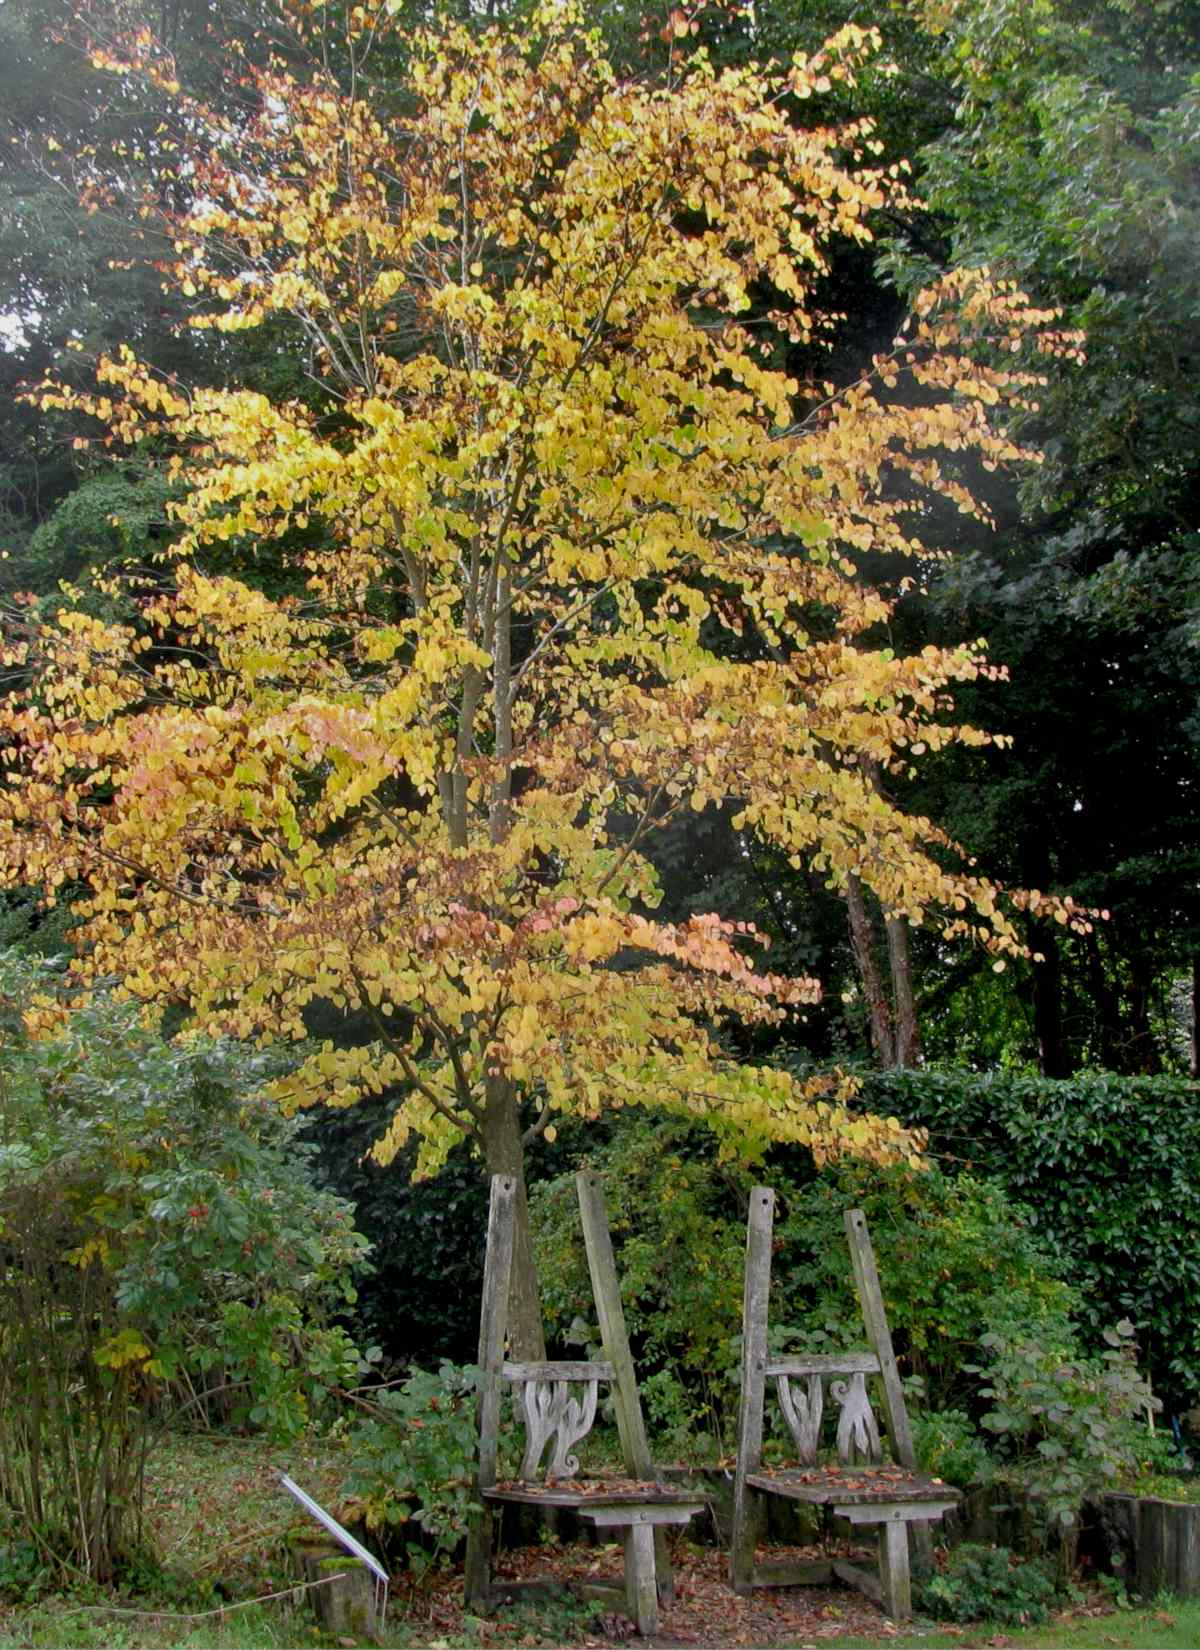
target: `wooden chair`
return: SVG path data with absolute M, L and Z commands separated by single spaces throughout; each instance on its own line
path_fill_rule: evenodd
M 505 1362 L 503 1354 L 515 1223 L 515 1181 L 498 1175 L 492 1181 L 478 1361 L 480 1370 L 478 1487 L 483 1506 L 472 1522 L 468 1542 L 466 1594 L 468 1604 L 479 1609 L 517 1590 L 512 1586 L 493 1587 L 491 1565 L 496 1508 L 506 1502 L 570 1509 L 597 1527 L 622 1531 L 626 1558 L 623 1584 L 583 1584 L 578 1590 L 626 1610 L 644 1636 L 658 1632 L 658 1603 L 673 1598 L 671 1571 L 665 1544 L 665 1526 L 685 1524 L 706 1506 L 704 1499 L 658 1482 L 648 1445 L 625 1324 L 602 1192 L 596 1176 L 584 1171 L 576 1179 L 586 1250 L 605 1357 L 604 1361 Z M 612 1388 L 626 1480 L 582 1479 L 574 1449 L 592 1429 L 601 1382 Z M 519 1389 L 526 1444 L 516 1480 L 498 1481 L 498 1431 L 502 1379 Z
M 865 1217 L 859 1209 L 846 1211 L 844 1220 L 869 1349 L 841 1354 L 769 1358 L 766 1350 L 775 1194 L 765 1187 L 752 1192 L 748 1225 L 744 1300 L 742 1380 L 731 1558 L 731 1585 L 743 1595 L 758 1586 L 824 1583 L 835 1575 L 869 1593 L 895 1622 L 912 1616 L 908 1529 L 929 1550 L 928 1526 L 957 1504 L 960 1493 L 938 1480 L 916 1473 L 912 1436 Z M 825 1507 L 855 1525 L 878 1525 L 879 1578 L 855 1564 L 835 1559 L 796 1566 L 754 1563 L 766 1497 L 773 1496 Z M 796 1450 L 797 1466 L 781 1470 L 764 1469 L 762 1451 L 767 1382 L 775 1381 L 779 1406 Z M 823 1465 L 819 1456 L 826 1387 L 839 1411 L 836 1431 L 837 1465 Z M 867 1376 L 877 1376 L 894 1463 L 884 1464 L 880 1435 L 867 1391 Z

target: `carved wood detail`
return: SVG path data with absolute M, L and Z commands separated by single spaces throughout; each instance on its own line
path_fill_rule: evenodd
M 783 1415 L 795 1444 L 800 1464 L 807 1466 L 816 1465 L 823 1408 L 823 1382 L 820 1372 L 813 1372 L 807 1378 L 807 1396 L 802 1392 L 792 1393 L 789 1377 L 783 1374 L 777 1377 L 778 1396 Z
M 575 1477 L 579 1471 L 579 1458 L 569 1453 L 571 1447 L 585 1437 L 593 1425 L 597 1406 L 598 1380 L 594 1378 L 582 1382 L 582 1398 L 572 1396 L 570 1380 L 525 1379 L 522 1383 L 522 1400 L 526 1430 L 526 1444 L 519 1475 L 523 1482 L 536 1482 L 542 1457 L 551 1438 L 554 1445 L 545 1476 L 548 1480 Z
M 844 1465 L 863 1464 L 878 1464 L 882 1458 L 880 1435 L 867 1393 L 864 1374 L 856 1371 L 849 1379 L 831 1382 L 831 1395 L 841 1406 L 837 1435 L 838 1459 Z

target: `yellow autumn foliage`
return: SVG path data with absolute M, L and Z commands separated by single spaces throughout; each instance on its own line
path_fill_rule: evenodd
M 814 295 L 838 239 L 869 242 L 871 214 L 904 198 L 903 172 L 874 163 L 869 127 L 798 126 L 790 108 L 853 72 L 876 42 L 856 27 L 781 71 L 721 68 L 681 48 L 665 81 L 623 80 L 568 6 L 546 6 L 525 29 L 447 27 L 410 41 L 407 96 L 377 107 L 366 75 L 341 84 L 320 66 L 267 62 L 233 112 L 181 99 L 195 208 L 170 225 L 176 283 L 196 300 L 195 326 L 238 330 L 284 316 L 307 336 L 317 390 L 304 403 L 165 382 L 126 349 L 99 363 L 94 394 L 47 382 L 41 404 L 93 411 L 111 443 L 144 444 L 182 485 L 175 543 L 128 624 L 106 624 L 73 607 L 6 640 L 32 686 L 3 707 L 0 874 L 76 898 L 81 969 L 151 1000 L 185 1002 L 197 1024 L 243 1037 L 304 1036 L 306 1008 L 319 998 L 372 1024 L 364 1047 L 319 1047 L 277 1090 L 289 1107 L 395 1092 L 383 1161 L 415 1137 L 427 1173 L 465 1132 L 502 1168 L 560 1114 L 646 1103 L 709 1116 L 732 1138 L 903 1159 L 920 1145 L 893 1121 L 855 1115 L 840 1079 L 805 1082 L 730 1057 L 724 1029 L 800 1013 L 819 987 L 763 970 L 760 935 L 736 919 L 655 920 L 654 836 L 685 810 L 731 808 L 737 825 L 841 885 L 853 875 L 908 919 L 1009 954 L 1020 948 L 1005 895 L 955 858 L 942 832 L 885 801 L 867 772 L 982 733 L 953 724 L 949 690 L 988 669 L 981 646 L 897 656 L 870 641 L 888 605 L 855 577 L 857 553 L 916 551 L 906 489 L 982 514 L 943 461 L 966 446 L 994 465 L 1026 457 L 991 422 L 992 410 L 1037 393 L 1030 375 L 987 367 L 974 339 L 1040 336 L 1046 349 L 1070 348 L 1019 294 L 979 273 L 953 275 L 922 297 L 896 345 L 839 392 L 777 372 L 744 319 L 763 289 L 774 294 L 767 330 L 808 342 L 829 332 Z M 278 541 L 295 593 L 274 597 L 219 569 L 223 545 Z M 173 68 L 144 38 L 97 61 L 175 86 Z M 396 26 L 387 6 L 363 0 L 343 46 L 352 59 Z M 296 0 L 297 35 L 317 26 Z

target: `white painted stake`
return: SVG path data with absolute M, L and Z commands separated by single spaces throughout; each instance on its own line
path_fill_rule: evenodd
M 335 1539 L 344 1548 L 363 1563 L 376 1578 L 376 1607 L 380 1626 L 382 1626 L 386 1611 L 389 1583 L 389 1575 L 375 1556 L 306 1492 L 285 1474 L 278 1475 L 282 1485 Z

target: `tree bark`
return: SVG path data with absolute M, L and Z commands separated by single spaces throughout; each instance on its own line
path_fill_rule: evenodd
M 502 843 L 511 827 L 512 706 L 511 591 L 503 547 L 498 548 L 492 599 L 477 594 L 478 611 L 468 624 L 470 638 L 482 640 L 493 656 L 490 678 L 476 666 L 467 667 L 463 677 L 453 760 L 438 782 L 451 848 L 464 849 L 469 845 L 472 821 L 468 807 L 466 761 L 474 747 L 477 715 L 488 689 L 498 770 L 493 783 L 488 816 L 488 834 L 492 844 Z M 481 1134 L 487 1175 L 512 1175 L 516 1185 L 514 1245 L 507 1317 L 507 1333 L 511 1355 L 519 1361 L 534 1362 L 545 1359 L 545 1340 L 528 1209 L 519 1096 L 513 1083 L 502 1074 L 486 1076 Z M 486 583 L 482 570 L 476 570 L 479 581 Z
M 870 1004 L 872 1039 L 881 1064 L 886 1068 L 915 1066 L 921 1061 L 920 1037 L 913 987 L 908 926 L 901 916 L 885 916 L 884 921 L 891 989 L 890 997 L 885 990 L 876 959 L 875 926 L 868 911 L 860 880 L 852 878 L 848 896 L 853 946 Z M 863 774 L 877 793 L 882 794 L 882 768 L 877 760 L 863 758 Z
M 545 1360 L 545 1339 L 537 1274 L 534 1259 L 524 1169 L 524 1151 L 517 1095 L 511 1082 L 506 1077 L 488 1077 L 483 1129 L 486 1173 L 512 1175 L 516 1184 L 514 1249 L 508 1308 L 508 1333 L 511 1356 L 516 1361 L 535 1362 Z
M 1039 1070 L 1042 1076 L 1058 1078 L 1071 1075 L 1072 1071 L 1063 1036 L 1061 961 L 1057 939 L 1053 929 L 1049 924 L 1031 924 L 1033 949 L 1043 954 L 1044 961 L 1032 965 L 1032 998 L 1034 1029 L 1038 1047 Z
M 1190 1074 L 1193 1079 L 1200 1077 L 1200 954 L 1192 956 L 1192 980 L 1191 999 L 1192 1013 L 1190 1059 Z
M 488 1174 L 512 1174 L 516 1183 L 514 1243 L 508 1313 L 508 1334 L 512 1356 L 519 1361 L 541 1361 L 546 1357 L 544 1329 L 528 1208 L 519 1095 L 513 1083 L 503 1075 L 487 1077 L 484 1131 Z M 492 654 L 491 692 L 495 759 L 497 764 L 489 808 L 489 836 L 492 844 L 502 844 L 511 830 L 511 780 L 513 749 L 512 700 L 512 618 L 510 573 L 502 544 L 496 551 L 495 590 L 488 640 Z
M 1155 975 L 1151 959 L 1142 952 L 1137 952 L 1129 958 L 1130 980 L 1128 991 L 1129 1014 L 1126 1061 L 1128 1070 L 1133 1074 L 1159 1075 L 1162 1069 L 1161 1055 L 1153 1030 L 1150 1014 Z
M 1094 931 L 1085 936 L 1084 941 L 1091 998 L 1097 1017 L 1098 1051 L 1103 1068 L 1124 1073 L 1129 1071 L 1126 1045 L 1127 1035 L 1122 1019 L 1120 998 L 1106 971 L 1097 936 Z
M 861 881 L 852 874 L 847 881 L 846 896 L 852 947 L 868 1006 L 871 1037 L 879 1063 L 886 1069 L 896 1065 L 896 1050 L 889 1003 L 876 960 L 872 927 L 866 906 Z
M 892 916 L 885 920 L 894 1007 L 894 1046 L 895 1064 L 900 1067 L 912 1067 L 921 1064 L 920 1034 L 912 982 L 910 939 L 908 925 L 902 917 Z
M 491 841 L 495 844 L 502 842 L 511 830 L 512 763 L 513 751 L 512 693 L 511 585 L 507 568 L 502 565 L 497 574 L 496 614 L 493 643 L 493 711 L 495 754 L 498 769 L 493 787 L 489 824 Z

